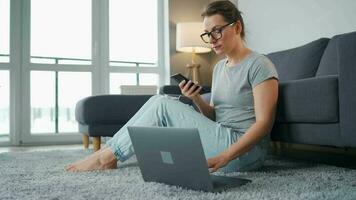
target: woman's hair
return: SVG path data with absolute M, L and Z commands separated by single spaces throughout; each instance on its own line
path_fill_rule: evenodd
M 230 23 L 240 21 L 242 29 L 240 34 L 242 39 L 244 39 L 245 35 L 243 17 L 242 19 L 241 13 L 235 5 L 231 2 L 227 0 L 223 0 L 225 1 L 216 1 L 212 2 L 206 6 L 201 15 L 203 17 L 211 16 L 217 14 L 221 15 L 227 23 Z

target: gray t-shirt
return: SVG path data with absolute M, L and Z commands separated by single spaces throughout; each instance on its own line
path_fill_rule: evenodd
M 266 56 L 253 52 L 252 52 L 238 64 L 231 66 L 226 66 L 227 59 L 223 59 L 216 64 L 213 72 L 211 101 L 215 107 L 215 118 L 216 122 L 220 123 L 224 126 L 232 128 L 234 131 L 243 132 L 243 133 L 247 131 L 255 121 L 255 115 L 253 94 L 252 90 L 255 86 L 264 81 L 271 78 L 275 78 L 278 79 L 278 74 L 273 64 Z

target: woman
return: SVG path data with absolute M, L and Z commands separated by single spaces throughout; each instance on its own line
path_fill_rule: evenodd
M 126 126 L 156 126 L 198 128 L 207 162 L 211 171 L 220 170 L 224 172 L 243 171 L 252 170 L 262 166 L 266 156 L 269 143 L 269 133 L 273 125 L 278 93 L 278 76 L 272 63 L 264 56 L 254 52 L 245 46 L 244 39 L 244 24 L 239 10 L 229 1 L 216 1 L 209 4 L 202 14 L 205 31 L 201 36 L 204 42 L 210 43 L 214 51 L 219 55 L 225 55 L 226 58 L 217 63 L 214 69 L 212 83 L 212 92 L 210 104 L 206 103 L 199 94 L 200 88 L 195 90 L 198 86 L 191 82 L 185 83 L 184 81 L 179 84 L 182 94 L 193 100 L 198 107 L 201 113 L 196 112 L 193 108 L 178 101 L 163 96 L 157 95 L 148 100 L 123 128 L 118 131 L 107 143 L 106 147 L 84 159 L 67 167 L 67 171 L 82 171 L 104 169 L 112 169 L 117 167 L 117 162 L 122 163 L 135 153 L 133 149 Z

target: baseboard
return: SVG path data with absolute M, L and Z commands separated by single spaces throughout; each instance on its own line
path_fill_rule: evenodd
M 289 143 L 283 142 L 271 142 L 272 147 L 270 153 L 274 155 L 281 156 L 298 159 L 334 165 L 336 166 L 345 167 L 349 168 L 356 169 L 356 148 L 342 148 L 327 146 L 310 145 Z

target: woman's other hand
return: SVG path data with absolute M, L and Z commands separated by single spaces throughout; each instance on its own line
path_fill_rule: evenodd
M 223 167 L 229 163 L 230 161 L 230 159 L 228 155 L 223 153 L 208 159 L 207 161 L 208 167 L 210 172 L 215 172 L 219 169 Z
M 202 87 L 194 83 L 190 80 L 186 83 L 184 79 L 182 82 L 180 82 L 179 86 L 182 94 L 187 97 L 193 100 L 197 95 L 198 97 L 200 90 L 201 92 Z

